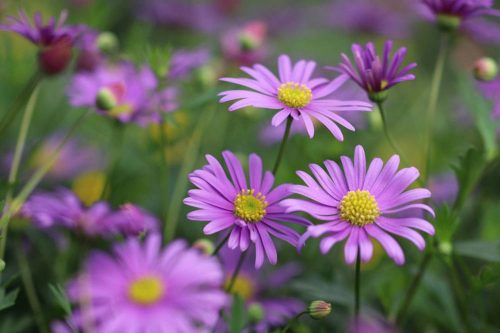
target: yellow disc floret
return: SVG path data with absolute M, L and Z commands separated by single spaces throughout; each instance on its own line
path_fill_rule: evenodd
M 239 274 L 235 279 L 232 285 L 231 293 L 235 295 L 239 295 L 243 300 L 248 301 L 254 296 L 255 290 L 254 282 L 243 274 Z M 230 284 L 231 280 L 231 276 L 228 276 L 225 282 L 224 286 L 226 290 L 229 289 Z
M 255 189 L 249 190 L 242 190 L 236 197 L 234 203 L 234 214 L 238 217 L 247 222 L 253 223 L 258 222 L 262 220 L 266 213 L 266 208 L 268 204 L 265 200 L 265 196 L 260 193 L 255 194 Z
M 364 190 L 357 190 L 355 191 L 350 191 L 341 199 L 339 210 L 342 219 L 354 225 L 362 226 L 373 223 L 380 215 L 380 211 L 376 200 L 374 196 L 369 193 L 371 192 Z
M 142 305 L 149 305 L 153 304 L 157 302 L 163 297 L 165 290 L 164 284 L 160 278 L 153 276 L 145 276 L 137 279 L 133 281 L 128 290 L 128 295 L 131 300 L 136 303 Z
M 305 85 L 292 82 L 288 82 L 281 85 L 278 89 L 278 98 L 282 103 L 291 108 L 302 108 L 308 105 L 312 98 L 312 91 Z

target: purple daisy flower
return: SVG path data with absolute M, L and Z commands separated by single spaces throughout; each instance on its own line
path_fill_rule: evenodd
M 79 318 L 74 321 L 92 324 L 93 332 L 100 333 L 116 332 L 129 333 L 163 332 L 180 333 L 206 332 L 217 322 L 219 311 L 227 304 L 227 297 L 221 289 L 224 277 L 220 265 L 215 258 L 206 256 L 195 249 L 189 248 L 185 242 L 180 240 L 175 241 L 162 250 L 160 236 L 151 234 L 142 245 L 137 239 L 130 239 L 126 243 L 115 246 L 113 255 L 95 251 L 87 261 L 81 275 L 70 283 L 68 293 L 73 302 L 88 305 L 80 308 Z
M 51 17 L 45 25 L 43 22 L 42 14 L 38 12 L 33 15 L 33 25 L 25 11 L 19 11 L 19 17 L 9 16 L 7 24 L 0 25 L 0 30 L 9 31 L 14 32 L 24 37 L 39 47 L 39 63 L 42 70 L 48 74 L 56 74 L 64 70 L 70 62 L 72 54 L 72 47 L 75 39 L 84 29 L 84 27 L 68 26 L 64 24 L 67 17 L 67 12 L 63 10 L 57 22 L 55 18 Z
M 231 249 L 238 248 L 242 251 L 246 251 L 251 243 L 255 244 L 256 251 L 255 266 L 259 269 L 264 262 L 264 253 L 272 264 L 277 264 L 277 252 L 271 236 L 276 237 L 296 246 L 300 237 L 296 231 L 284 224 L 284 222 L 297 224 L 306 226 L 310 224 L 306 219 L 285 212 L 285 207 L 281 205 L 281 201 L 289 195 L 288 185 L 284 184 L 272 189 L 274 178 L 271 172 L 267 171 L 263 174 L 261 158 L 255 154 L 249 155 L 249 170 L 250 180 L 248 184 L 242 165 L 233 153 L 225 151 L 223 155 L 230 177 L 229 179 L 221 164 L 212 155 L 206 155 L 208 164 L 201 169 L 194 171 L 189 177 L 190 181 L 198 188 L 189 191 L 189 197 L 183 200 L 186 205 L 197 208 L 197 210 L 189 213 L 187 217 L 191 220 L 210 222 L 202 229 L 207 236 L 227 229 L 231 230 L 227 245 Z
M 158 82 L 151 69 L 145 66 L 138 69 L 132 64 L 127 62 L 123 62 L 116 65 L 103 66 L 91 73 L 80 73 L 74 76 L 72 83 L 67 92 L 72 106 L 81 107 L 96 107 L 99 113 L 115 118 L 124 123 L 133 122 L 143 126 L 149 123 L 158 123 L 161 119 L 161 113 L 174 111 L 177 106 L 175 88 L 170 87 L 158 92 L 156 91 Z M 96 106 L 98 97 L 105 90 L 108 94 L 108 98 L 111 102 L 108 110 L 104 110 L 101 105 Z
M 420 0 L 420 2 L 427 10 L 427 17 L 432 18 L 438 22 L 438 24 L 444 24 L 453 23 L 457 28 L 463 22 L 472 18 L 485 15 L 493 15 L 498 16 L 500 15 L 500 11 L 492 8 L 494 3 L 493 0 Z
M 294 263 L 287 264 L 276 269 L 269 273 L 263 273 L 256 269 L 252 263 L 253 258 L 250 256 L 245 259 L 233 285 L 232 293 L 240 296 L 245 302 L 247 309 L 257 305 L 261 307 L 263 311 L 263 318 L 259 321 L 248 328 L 250 332 L 264 333 L 269 332 L 273 328 L 279 327 L 283 325 L 289 320 L 305 309 L 306 305 L 301 301 L 292 297 L 279 297 L 271 295 L 277 291 L 275 290 L 281 289 L 301 273 L 301 269 L 299 265 Z M 239 250 L 231 250 L 226 248 L 221 251 L 219 256 L 222 263 L 226 278 L 226 284 L 229 283 L 238 263 L 240 254 Z M 215 332 L 227 332 L 227 325 L 220 319 Z
M 336 112 L 367 111 L 372 111 L 372 106 L 367 102 L 351 100 L 344 101 L 327 98 L 334 92 L 347 80 L 348 76 L 342 75 L 330 82 L 324 78 L 311 78 L 316 65 L 314 61 L 301 60 L 292 66 L 290 58 L 286 55 L 281 55 L 278 60 L 279 79 L 264 66 L 257 64 L 252 67 L 241 67 L 242 70 L 253 78 L 224 78 L 220 80 L 248 87 L 254 91 L 240 90 L 231 90 L 220 93 L 221 98 L 220 102 L 237 101 L 228 108 L 232 111 L 250 106 L 258 108 L 275 109 L 279 110 L 272 119 L 272 126 L 278 126 L 289 117 L 303 122 L 310 137 L 314 136 L 313 118 L 325 125 L 337 140 L 342 141 L 344 137 L 337 123 L 354 132 L 354 127 L 345 119 Z
M 201 48 L 194 50 L 182 50 L 184 49 L 176 50 L 172 55 L 170 61 L 170 67 L 169 69 L 168 78 L 174 80 L 185 79 L 190 75 L 192 71 L 206 64 L 210 61 L 211 56 L 209 50 L 205 48 Z
M 288 212 L 303 211 L 320 220 L 328 222 L 320 225 L 310 226 L 301 239 L 302 244 L 310 237 L 324 236 L 320 246 L 322 253 L 327 253 L 334 244 L 347 238 L 344 252 L 346 263 L 353 263 L 356 259 L 358 252 L 363 262 L 369 261 L 373 253 L 372 237 L 378 241 L 392 259 L 398 264 L 403 264 L 405 260 L 404 254 L 400 246 L 390 234 L 398 235 L 411 241 L 421 250 L 425 247 L 425 239 L 413 229 L 418 229 L 433 236 L 435 228 L 417 214 L 424 210 L 434 215 L 432 208 L 425 204 L 416 202 L 421 199 L 429 198 L 432 194 L 426 189 L 418 188 L 405 191 L 419 176 L 418 170 L 412 167 L 397 171 L 399 164 L 399 156 L 393 155 L 384 167 L 382 160 L 377 158 L 372 161 L 367 169 L 365 153 L 361 146 L 356 146 L 354 161 L 345 156 L 341 157 L 343 172 L 337 163 L 330 161 L 324 161 L 328 174 L 319 165 L 311 164 L 310 168 L 316 180 L 304 171 L 296 172 L 306 185 L 291 185 L 291 191 L 313 200 L 293 199 L 285 199 L 282 204 L 288 207 Z M 409 211 L 413 213 L 398 218 L 397 213 Z
M 98 202 L 87 208 L 83 205 L 78 197 L 72 192 L 63 188 L 53 193 L 49 192 L 42 192 L 32 195 L 23 206 L 19 215 L 30 220 L 34 225 L 44 230 L 55 227 L 61 227 L 69 229 L 77 230 L 88 236 L 93 237 L 97 236 L 108 237 L 119 234 L 136 236 L 143 232 L 157 230 L 158 226 L 158 221 L 152 216 L 141 209 L 130 204 L 125 205 L 118 211 L 113 211 L 106 202 Z
M 368 43 L 365 48 L 358 44 L 352 44 L 352 50 L 354 61 L 354 65 L 346 54 L 342 53 L 342 63 L 337 67 L 331 68 L 347 75 L 363 89 L 366 91 L 371 100 L 377 102 L 382 101 L 387 97 L 386 93 L 388 89 L 401 82 L 415 79 L 415 75 L 408 73 L 418 64 L 412 63 L 400 69 L 408 49 L 403 47 L 397 50 L 393 56 L 391 56 L 393 41 L 387 40 L 384 45 L 382 59 L 377 53 L 373 43 Z

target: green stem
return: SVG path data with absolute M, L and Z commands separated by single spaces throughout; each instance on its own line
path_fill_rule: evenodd
M 402 304 L 397 313 L 395 322 L 399 325 L 402 324 L 403 321 L 410 306 L 424 274 L 432 258 L 432 252 L 428 250 L 423 257 L 419 267 L 416 275 L 415 275 L 405 296 Z
M 298 314 L 289 321 L 288 322 L 286 326 L 279 332 L 281 333 L 285 333 L 291 328 L 292 324 L 296 321 L 303 315 L 308 313 L 309 312 L 305 311 Z
M 11 217 L 17 213 L 27 198 L 41 181 L 46 174 L 53 166 L 58 159 L 61 150 L 68 141 L 71 138 L 83 121 L 83 120 L 88 113 L 88 110 L 82 114 L 68 131 L 47 161 L 43 166 L 34 173 L 16 197 L 12 200 L 12 204 L 8 206 L 6 212 L 5 210 L 0 220 L 0 229 L 3 229 L 8 223 Z
M 167 157 L 167 144 L 168 144 L 164 129 L 164 123 L 163 119 L 160 123 L 160 133 L 159 137 L 160 141 L 160 146 L 161 164 L 160 169 L 162 182 L 161 183 L 161 189 L 160 193 L 162 194 L 162 202 L 168 202 L 168 183 L 169 169 Z M 162 217 L 166 225 L 167 222 L 166 220 L 168 212 L 166 209 L 162 213 Z M 165 209 L 167 206 L 165 204 Z
M 32 277 L 32 275 L 29 264 L 22 248 L 18 248 L 16 252 L 18 264 L 20 269 L 21 277 L 25 292 L 30 306 L 33 312 L 36 324 L 39 332 L 43 333 L 47 333 L 49 332 L 47 328 L 43 314 L 42 307 L 39 298 L 38 298 Z
M 28 133 L 34 112 L 37 98 L 38 98 L 39 86 L 35 86 L 32 94 L 27 103 L 23 116 L 17 140 L 13 159 L 9 174 L 6 195 L 4 205 L 4 209 L 9 207 L 11 203 L 14 187 L 18 176 L 20 164 L 25 146 Z M 4 224 L 0 224 L 0 259 L 3 260 L 6 246 L 8 227 L 8 221 Z
M 241 253 L 236 267 L 232 275 L 228 285 L 225 289 L 225 290 L 227 293 L 231 293 L 242 266 L 246 257 L 247 253 L 247 251 L 245 251 Z
M 451 261 L 449 265 L 450 276 L 451 282 L 454 292 L 460 314 L 461 319 L 462 323 L 466 329 L 466 332 L 470 332 L 472 331 L 469 319 L 467 305 L 467 299 L 463 289 L 467 289 L 463 287 L 457 272 L 455 263 L 456 259 L 453 254 L 450 259 Z
M 360 310 L 360 289 L 361 271 L 360 269 L 361 265 L 360 250 L 358 246 L 355 268 L 355 291 L 354 296 L 355 294 L 354 305 L 354 315 L 355 321 L 357 321 L 359 316 Z
M 11 108 L 8 110 L 0 121 L 0 137 L 2 137 L 4 133 L 17 116 L 19 112 L 18 111 L 24 106 L 26 101 L 29 97 L 33 95 L 35 88 L 37 88 L 42 77 L 41 72 L 36 72 L 29 80 L 26 85 L 18 96 L 15 100 Z
M 229 238 L 231 233 L 231 231 L 228 232 L 228 233 L 221 242 L 217 245 L 212 254 L 212 256 L 216 256 L 218 253 L 222 248 Z
M 429 177 L 431 163 L 433 132 L 433 128 L 438 99 L 440 91 L 445 62 L 447 54 L 448 46 L 449 42 L 447 33 L 441 36 L 441 37 L 438 55 L 431 84 L 431 88 L 428 107 L 427 110 L 425 130 L 426 131 L 425 136 L 426 141 L 424 147 L 424 156 L 426 159 L 426 163 L 424 171 L 424 179 L 426 184 Z
M 280 165 L 289 136 L 291 127 L 293 120 L 293 119 L 290 115 L 287 119 L 285 131 L 282 139 L 277 157 L 272 171 L 273 175 L 277 175 L 276 174 Z
M 112 196 L 112 190 L 115 184 L 114 183 L 114 179 L 112 178 L 116 176 L 116 170 L 121 156 L 123 143 L 124 139 L 124 133 L 125 129 L 124 125 L 117 120 L 113 121 L 113 132 L 111 142 L 111 150 L 113 154 L 110 164 L 106 172 L 105 183 L 101 195 L 101 199 L 108 198 L 111 202 Z

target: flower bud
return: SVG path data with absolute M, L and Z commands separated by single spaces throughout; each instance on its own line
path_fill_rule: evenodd
M 72 55 L 72 40 L 68 37 L 63 37 L 49 45 L 42 47 L 39 52 L 38 57 L 39 66 L 43 72 L 49 75 L 55 75 L 65 70 L 69 63 L 71 59 Z
M 462 21 L 460 17 L 456 15 L 444 14 L 439 14 L 437 17 L 437 24 L 440 29 L 444 31 L 453 31 L 457 30 L 460 26 Z
M 449 242 L 440 242 L 438 246 L 439 251 L 443 254 L 446 255 L 450 255 L 453 251 L 453 245 Z
M 214 251 L 214 244 L 209 239 L 203 238 L 198 240 L 193 243 L 193 248 L 197 249 L 204 254 L 208 256 L 212 255 Z
M 263 320 L 265 314 L 263 308 L 260 304 L 256 303 L 251 303 L 248 308 L 248 312 L 249 320 L 252 323 L 257 323 Z
M 473 72 L 476 79 L 480 81 L 490 81 L 496 78 L 498 74 L 498 66 L 495 60 L 488 57 L 484 57 L 479 59 L 475 62 Z
M 317 301 L 312 301 L 308 307 L 308 312 L 311 317 L 311 318 L 320 320 L 325 318 L 331 313 L 332 309 L 332 308 L 331 304 L 321 300 L 315 300 Z
M 3 272 L 6 266 L 6 264 L 4 260 L 0 259 L 0 272 Z
M 100 50 L 104 53 L 114 53 L 118 48 L 119 43 L 117 38 L 113 33 L 109 32 L 102 32 L 97 38 L 97 45 L 99 49 Z
M 96 105 L 99 109 L 107 111 L 112 109 L 116 107 L 117 103 L 117 99 L 114 93 L 110 88 L 106 87 L 100 89 L 97 95 L 96 100 Z

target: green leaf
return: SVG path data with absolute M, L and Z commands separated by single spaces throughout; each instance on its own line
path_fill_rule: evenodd
M 19 288 L 17 288 L 7 293 L 5 289 L 6 288 L 1 288 L 0 291 L 0 311 L 4 310 L 14 305 L 17 298 L 19 292 Z
M 453 167 L 453 168 L 457 177 L 459 188 L 459 193 L 458 193 L 455 207 L 460 208 L 462 207 L 466 200 L 474 189 L 487 163 L 487 161 L 483 153 L 474 148 L 470 148 L 465 155 L 460 158 L 459 164 Z
M 6 317 L 8 318 L 3 318 L 0 322 L 0 333 L 15 333 L 28 332 L 28 328 L 32 325 L 32 319 L 29 317 L 23 317 L 19 318 L 11 317 Z
M 235 294 L 233 298 L 231 313 L 231 317 L 229 319 L 230 333 L 241 333 L 245 326 L 247 321 L 247 317 L 245 309 L 245 303 L 243 299 L 239 295 Z
M 454 248 L 454 252 L 459 255 L 465 256 L 496 263 L 500 263 L 500 240 L 495 241 L 464 241 L 455 243 Z
M 434 224 L 436 231 L 436 236 L 439 240 L 440 243 L 451 243 L 453 234 L 457 228 L 458 224 L 458 218 L 447 205 L 444 205 L 439 207 L 435 210 L 436 216 Z
M 54 297 L 56 303 L 64 312 L 67 316 L 71 315 L 72 312 L 71 308 L 71 304 L 64 290 L 59 284 L 55 285 L 49 284 L 49 288 Z

